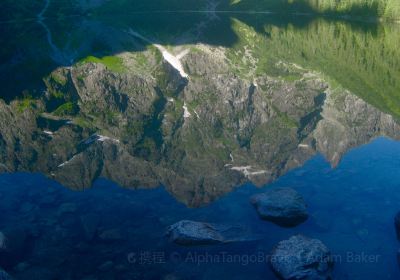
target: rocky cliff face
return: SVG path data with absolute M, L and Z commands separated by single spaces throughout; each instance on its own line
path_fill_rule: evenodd
M 400 127 L 398 122 L 390 115 L 380 112 L 375 108 L 353 95 L 347 91 L 329 92 L 322 113 L 322 119 L 318 124 L 314 132 L 317 151 L 323 154 L 326 158 L 333 166 L 337 166 L 342 156 L 350 149 L 366 143 L 372 139 L 379 136 L 384 136 L 396 139 L 400 139 Z
M 118 56 L 119 68 L 103 61 L 78 63 L 72 67 L 57 69 L 46 79 L 47 91 L 41 100 L 17 100 L 10 104 L 0 103 L 0 144 L 1 172 L 27 171 L 41 172 L 73 189 L 89 188 L 98 177 L 105 177 L 127 188 L 143 187 L 150 188 L 162 185 L 179 200 L 190 206 L 195 207 L 212 201 L 247 181 L 260 185 L 270 182 L 293 168 L 300 166 L 319 151 L 335 166 L 345 152 L 380 135 L 399 138 L 399 124 L 390 116 L 382 113 L 345 90 L 332 91 L 326 83 L 313 73 L 282 63 L 276 66 L 295 71 L 299 78 L 292 80 L 271 77 L 264 74 L 240 75 L 229 59 L 225 48 L 202 45 L 192 45 L 186 51 L 181 47 L 168 50 L 171 55 L 184 51 L 186 55 L 179 58 L 189 78 L 184 77 L 153 47 L 141 53 L 125 53 Z

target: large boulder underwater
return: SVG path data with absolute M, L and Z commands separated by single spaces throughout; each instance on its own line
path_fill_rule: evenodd
M 187 246 L 220 244 L 227 243 L 239 242 L 254 241 L 260 239 L 260 237 L 251 233 L 247 228 L 241 225 L 235 225 L 211 223 L 202 222 L 186 220 L 182 220 L 168 227 L 166 233 L 167 238 L 172 242 L 181 245 Z
M 297 235 L 285 240 L 279 242 L 273 250 L 271 254 L 270 261 L 271 266 L 276 275 L 282 279 L 293 280 L 297 279 L 318 280 L 328 280 L 332 279 L 331 273 L 333 268 L 333 261 L 330 250 L 319 240 L 309 238 L 301 235 Z
M 304 222 L 308 219 L 307 206 L 302 196 L 298 192 L 291 188 L 274 188 L 266 191 L 266 192 L 252 196 L 250 200 L 253 205 L 262 219 L 272 222 L 283 227 L 294 227 Z

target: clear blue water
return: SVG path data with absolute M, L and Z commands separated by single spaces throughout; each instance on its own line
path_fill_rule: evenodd
M 248 200 L 252 194 L 264 191 L 251 185 L 245 185 L 215 202 L 202 208 L 190 209 L 178 202 L 162 188 L 151 190 L 133 190 L 123 189 L 106 180 L 98 180 L 92 188 L 83 192 L 71 191 L 40 175 L 21 173 L 0 175 L 0 231 L 18 228 L 28 232 L 28 237 L 19 255 L 12 259 L 5 269 L 17 279 L 276 279 L 264 258 L 276 243 L 298 233 L 321 240 L 331 249 L 336 261 L 334 272 L 335 279 L 400 279 L 400 274 L 396 259 L 396 253 L 399 245 L 396 239 L 392 218 L 400 208 L 400 143 L 384 138 L 378 138 L 371 143 L 352 150 L 343 159 L 339 166 L 333 170 L 321 156 L 315 157 L 300 168 L 292 171 L 266 187 L 289 186 L 299 191 L 308 203 L 311 218 L 299 227 L 288 229 L 260 220 Z M 182 219 L 212 222 L 237 223 L 249 226 L 253 232 L 262 234 L 263 239 L 253 243 L 184 248 L 168 243 L 164 237 L 165 227 Z M 96 232 L 92 240 L 86 239 L 81 220 L 82 216 L 100 218 L 95 228 Z M 101 238 L 108 230 L 112 230 L 114 238 Z M 357 259 L 360 255 L 369 259 Z

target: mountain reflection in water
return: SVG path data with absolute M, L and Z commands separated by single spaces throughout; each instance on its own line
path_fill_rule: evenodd
M 200 15 L 189 20 L 205 24 L 188 24 L 188 31 L 179 33 L 166 25 L 160 25 L 164 18 L 153 21 L 141 16 L 130 18 L 121 17 L 118 22 L 90 21 L 76 29 L 66 38 L 54 38 L 62 33 L 53 33 L 53 40 L 61 46 L 68 45 L 77 55 L 75 64 L 41 72 L 36 69 L 52 69 L 45 67 L 36 67 L 34 72 L 46 77 L 43 85 L 29 91 L 29 82 L 4 81 L 6 89 L 26 85 L 25 95 L 1 104 L 1 169 L 8 172 L 19 171 L 41 172 L 73 189 L 89 188 L 98 177 L 105 177 L 123 186 L 152 188 L 162 185 L 179 200 L 190 206 L 199 206 L 210 202 L 248 181 L 261 185 L 271 182 L 291 169 L 300 166 L 317 153 L 322 153 L 334 167 L 349 149 L 368 142 L 381 134 L 398 140 L 398 81 L 392 77 L 398 70 L 398 48 L 393 45 L 397 37 L 396 27 L 368 25 L 364 29 L 342 22 L 292 18 L 287 21 L 261 16 L 236 15 L 241 20 L 220 15 L 216 20 Z M 53 56 L 46 54 L 47 43 L 45 39 L 34 57 L 26 56 L 2 72 L 10 74 L 26 72 L 26 63 L 36 65 L 32 59 L 39 59 L 40 63 Z M 149 45 L 151 41 L 170 46 L 167 51 L 172 55 L 184 54 L 180 59 L 190 78 L 182 77 L 161 55 L 158 49 Z M 178 15 L 174 22 L 188 22 L 188 16 Z M 14 43 L 27 50 L 33 48 L 13 39 Z M 108 34 L 100 39 L 97 32 L 88 32 L 88 28 Z M 135 30 L 140 36 L 132 36 L 127 30 Z M 24 75 L 38 83 L 41 79 Z M 194 30 L 194 26 L 201 26 L 201 33 Z M 76 42 L 73 46 L 68 43 L 73 37 Z M 82 32 L 90 35 L 81 39 Z M 334 40 L 330 47 L 324 43 Z M 352 44 L 349 38 L 357 38 Z M 220 42 L 215 39 L 222 34 Z M 48 23 L 50 31 L 53 21 Z

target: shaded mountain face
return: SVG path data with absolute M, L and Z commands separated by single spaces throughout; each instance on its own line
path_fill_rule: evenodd
M 214 3 L 198 1 L 196 8 L 207 7 L 208 13 L 159 13 L 156 18 L 145 14 L 110 17 L 104 11 L 119 13 L 125 1 L 79 1 L 77 6 L 67 8 L 54 1 L 44 10 L 32 2 L 38 13 L 29 24 L 8 24 L 1 36 L 9 39 L 1 51 L 0 81 L 2 85 L 0 108 L 0 172 L 30 171 L 43 173 L 70 188 L 78 190 L 89 188 L 98 177 L 105 177 L 127 188 L 151 188 L 162 185 L 180 201 L 193 208 L 210 202 L 247 182 L 261 185 L 271 182 L 320 152 L 334 167 L 349 149 L 363 144 L 378 136 L 399 137 L 398 82 L 395 78 L 399 70 L 398 26 L 359 25 L 308 18 L 281 18 L 268 15 L 218 14 Z M 52 18 L 42 19 L 39 15 L 44 11 L 47 16 L 54 10 L 60 11 Z M 20 32 L 28 35 L 17 38 L 13 35 Z M 74 21 L 61 15 L 75 15 Z

